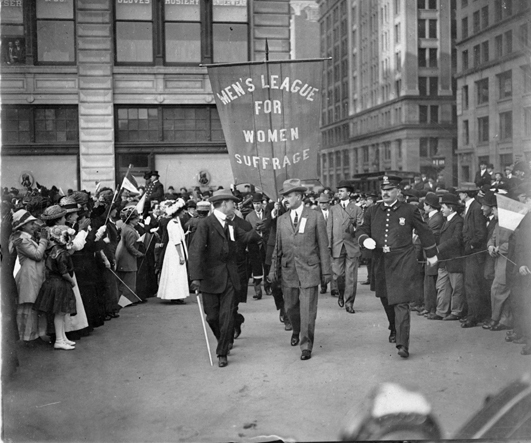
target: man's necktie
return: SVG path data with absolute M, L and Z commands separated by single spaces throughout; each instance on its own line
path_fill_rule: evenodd
M 297 226 L 298 224 L 298 214 L 299 213 L 295 212 L 294 221 L 294 225 Z
M 225 221 L 224 232 L 227 239 L 228 240 L 230 240 L 229 229 L 229 225 L 228 221 Z

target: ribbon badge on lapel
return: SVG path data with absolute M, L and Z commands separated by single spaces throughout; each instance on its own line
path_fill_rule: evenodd
M 400 217 L 399 220 L 399 224 L 402 226 L 406 225 L 405 224 L 405 219 L 404 217 Z

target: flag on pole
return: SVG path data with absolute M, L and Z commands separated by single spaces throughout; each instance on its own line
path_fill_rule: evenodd
M 499 194 L 496 194 L 498 209 L 498 218 L 500 227 L 514 232 L 526 214 L 529 212 L 530 208 L 525 204 L 514 200 Z
M 146 197 L 146 194 L 144 194 L 139 201 L 136 206 L 136 210 L 139 214 L 143 214 Z
M 118 304 L 123 308 L 127 306 L 132 304 L 132 302 L 127 298 L 123 295 L 121 295 L 119 299 Z
M 145 233 L 137 239 L 136 242 L 144 242 L 146 235 L 146 233 Z
M 95 196 L 98 192 L 101 186 L 101 182 L 96 182 L 96 187 L 94 192 Z
M 138 185 L 136 180 L 129 170 L 128 170 L 123 180 L 121 188 L 128 190 L 130 192 L 135 194 L 139 194 Z

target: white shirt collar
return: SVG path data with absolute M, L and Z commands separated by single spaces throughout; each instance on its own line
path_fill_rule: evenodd
M 468 210 L 471 204 L 472 204 L 474 200 L 475 199 L 471 198 L 469 200 L 465 202 L 466 211 L 467 210 Z
M 450 221 L 457 213 L 455 212 L 453 212 L 447 216 L 447 221 Z
M 397 201 L 396 199 L 392 204 L 388 204 L 384 202 L 384 206 L 387 207 L 391 207 L 395 205 Z
M 223 227 L 225 226 L 226 220 L 226 216 L 224 213 L 217 209 L 215 209 L 214 208 L 213 213 Z
M 430 218 L 437 212 L 438 212 L 437 210 L 433 210 L 428 213 L 428 218 Z
M 290 210 L 290 214 L 292 221 L 294 221 L 295 213 L 297 213 L 298 217 L 299 222 L 300 221 L 303 209 L 304 209 L 304 205 L 302 203 L 298 208 L 294 210 Z

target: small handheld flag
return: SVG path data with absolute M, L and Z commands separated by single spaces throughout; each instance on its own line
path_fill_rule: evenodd
M 123 180 L 121 188 L 124 189 L 128 190 L 130 192 L 135 194 L 139 194 L 138 185 L 136 180 L 130 171 L 131 170 L 128 170 Z

